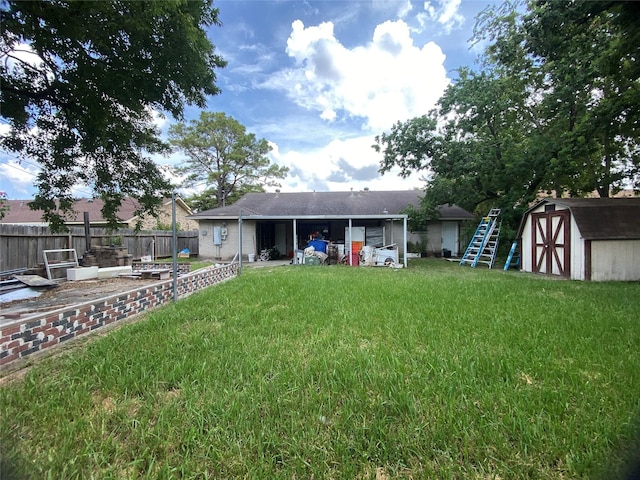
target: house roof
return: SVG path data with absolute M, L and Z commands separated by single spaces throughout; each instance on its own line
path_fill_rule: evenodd
M 543 204 L 557 204 L 567 207 L 573 216 L 583 238 L 589 240 L 640 239 L 640 198 L 572 198 L 544 199 L 537 203 L 526 212 L 518 232 L 520 238 L 527 217 L 530 212 Z
M 43 224 L 42 216 L 43 212 L 39 210 L 31 210 L 28 205 L 32 200 L 8 200 L 9 210 L 0 222 L 6 224 Z M 104 204 L 103 199 L 92 199 L 82 198 L 76 200 L 74 207 L 75 215 L 65 215 L 66 224 L 84 223 L 83 212 L 89 212 L 89 219 L 91 224 L 102 223 L 106 222 L 102 215 L 101 210 Z M 137 217 L 133 214 L 138 206 L 138 202 L 131 198 L 126 198 L 122 200 L 117 216 L 125 223 L 129 223 Z M 177 199 L 177 203 L 190 214 L 192 212 L 182 199 Z M 163 204 L 170 204 L 172 199 L 164 199 Z
M 327 217 L 344 217 L 348 216 L 361 217 L 369 216 L 374 217 L 383 217 L 387 215 L 398 215 L 410 205 L 418 207 L 423 192 L 412 190 L 406 191 L 371 191 L 349 192 L 304 192 L 282 193 L 248 193 L 231 206 L 217 208 L 208 210 L 195 214 L 190 217 L 197 220 L 237 218 L 242 211 L 243 217 L 259 216 L 272 218 Z M 472 214 L 454 205 L 444 205 L 439 208 L 441 220 L 465 220 L 474 218 Z

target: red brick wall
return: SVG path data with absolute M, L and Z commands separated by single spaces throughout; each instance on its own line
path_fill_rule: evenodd
M 35 315 L 0 327 L 0 366 L 4 366 L 29 355 L 50 348 L 118 321 L 129 318 L 169 302 L 173 299 L 173 278 L 99 300 L 67 307 L 47 313 Z M 214 268 L 200 270 L 178 278 L 178 297 L 182 298 L 200 290 L 237 276 L 238 263 Z

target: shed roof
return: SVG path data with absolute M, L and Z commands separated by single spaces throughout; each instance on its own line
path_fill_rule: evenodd
M 422 192 L 414 190 L 405 191 L 370 191 L 348 192 L 303 192 L 281 193 L 248 193 L 231 206 L 217 208 L 208 210 L 195 214 L 190 217 L 197 220 L 236 217 L 242 212 L 243 216 L 259 216 L 275 218 L 282 217 L 314 217 L 375 216 L 398 215 L 410 205 L 417 207 L 420 202 Z M 441 220 L 470 220 L 474 218 L 472 214 L 455 205 L 444 205 L 439 208 Z
M 640 239 L 640 197 L 632 198 L 572 198 L 544 199 L 537 203 L 525 213 L 517 236 L 520 237 L 527 217 L 530 212 L 543 204 L 555 204 L 567 207 L 573 216 L 583 238 L 589 240 L 609 240 Z

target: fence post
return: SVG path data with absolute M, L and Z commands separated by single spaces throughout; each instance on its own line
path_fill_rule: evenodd
M 83 212 L 84 226 L 85 238 L 85 248 L 87 252 L 91 250 L 91 236 L 90 227 L 89 212 L 84 211 L 86 212 Z

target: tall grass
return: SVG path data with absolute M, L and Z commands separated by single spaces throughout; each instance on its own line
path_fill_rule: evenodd
M 241 277 L 191 297 L 66 354 L 39 362 L 21 381 L 8 382 L 0 389 L 2 458 L 5 473 L 10 467 L 29 478 L 376 478 L 613 478 L 623 476 L 625 460 L 633 454 L 640 402 L 640 284 L 556 281 L 517 273 L 471 269 L 442 261 L 414 260 L 408 269 L 286 266 L 246 270 Z

